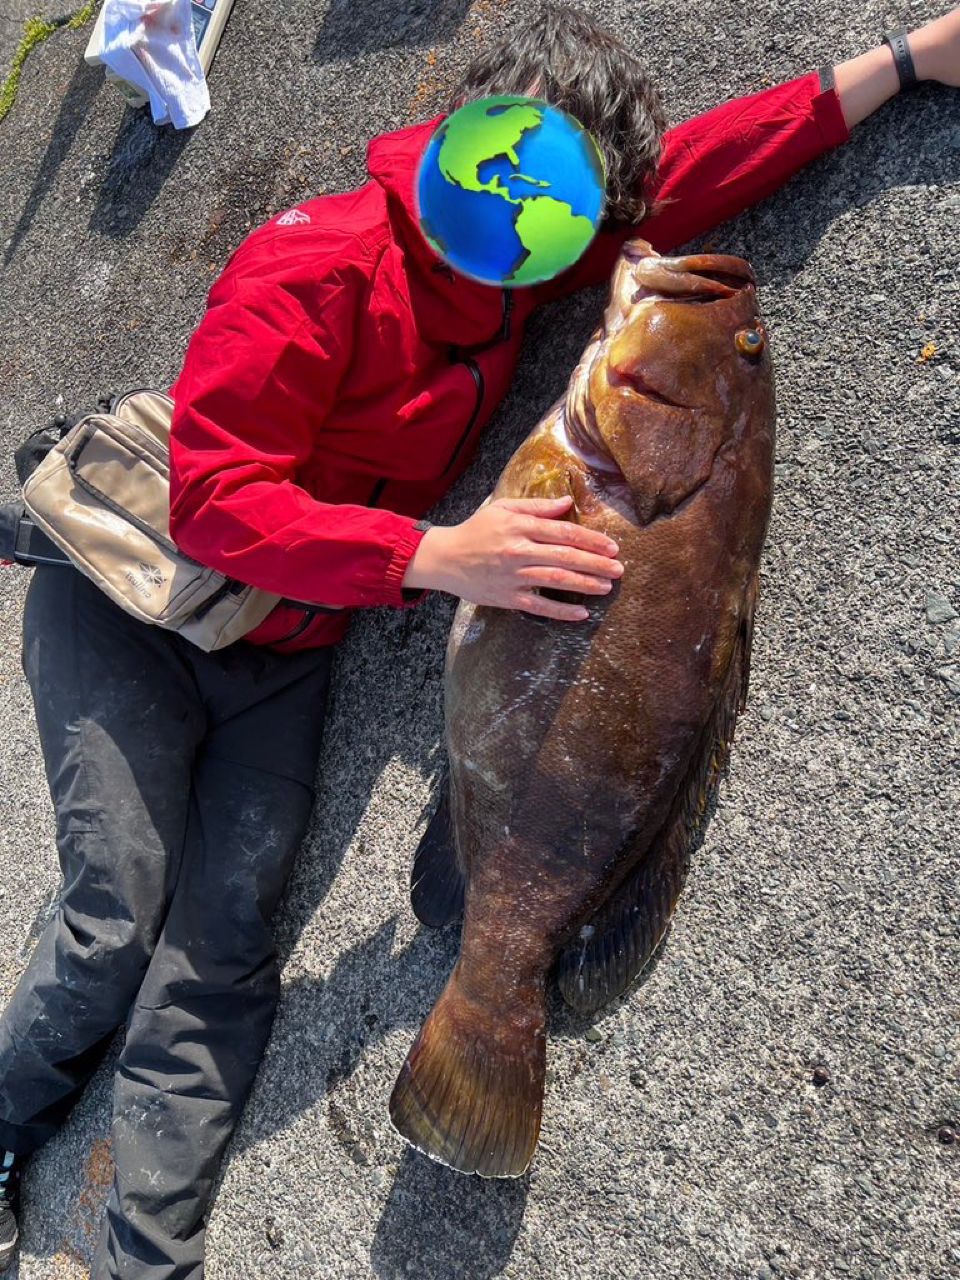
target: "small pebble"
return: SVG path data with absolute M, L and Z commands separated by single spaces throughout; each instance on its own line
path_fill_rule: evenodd
M 584 1038 L 591 1043 L 599 1043 L 603 1038 L 603 1034 L 597 1029 L 591 1026 L 585 1033 Z
M 830 1073 L 826 1067 L 819 1066 L 814 1069 L 812 1076 L 812 1081 L 815 1086 L 820 1087 L 829 1082 L 831 1078 Z
M 937 1136 L 939 1141 L 945 1145 L 951 1145 L 955 1143 L 956 1139 L 956 1134 L 954 1129 L 947 1125 L 943 1125 L 938 1130 Z
M 926 598 L 926 617 L 928 622 L 932 624 L 941 624 L 955 619 L 959 616 L 946 597 L 939 593 L 929 592 Z

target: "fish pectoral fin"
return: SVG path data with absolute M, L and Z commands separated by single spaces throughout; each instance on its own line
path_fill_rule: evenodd
M 415 855 L 411 876 L 411 906 L 418 920 L 427 927 L 439 928 L 459 917 L 463 912 L 465 879 L 457 857 L 450 813 L 449 784 L 445 775 L 442 783 L 440 801 L 422 837 Z
M 539 464 L 526 478 L 521 497 L 535 499 L 554 499 L 574 495 L 569 473 L 564 466 Z M 563 519 L 577 520 L 576 504 Z
M 567 521 L 578 522 L 579 515 L 576 503 L 576 498 L 569 473 L 566 468 L 556 465 L 550 466 L 540 465 L 528 478 L 524 486 L 523 497 L 534 499 L 553 499 L 570 496 L 574 496 L 574 504 L 566 515 L 559 518 Z M 537 593 L 547 598 L 564 603 L 583 604 L 583 593 L 567 591 L 545 587 L 539 587 Z
M 565 1002 L 580 1013 L 591 1013 L 623 993 L 651 960 L 669 925 L 695 849 L 716 796 L 729 753 L 737 717 L 745 704 L 757 583 L 748 592 L 738 634 L 717 700 L 702 733 L 665 825 L 650 844 L 637 867 L 560 954 L 556 978 Z M 631 849 L 624 847 L 621 857 L 629 862 Z

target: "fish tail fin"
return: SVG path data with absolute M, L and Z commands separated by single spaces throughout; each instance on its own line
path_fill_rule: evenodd
M 457 968 L 423 1026 L 399 1074 L 390 1101 L 390 1117 L 397 1131 L 419 1151 L 458 1171 L 489 1177 L 516 1177 L 522 1175 L 532 1159 L 539 1132 L 545 1077 L 545 1040 L 546 998 L 542 982 L 512 1004 L 508 1015 L 493 999 L 486 1005 L 465 994 Z

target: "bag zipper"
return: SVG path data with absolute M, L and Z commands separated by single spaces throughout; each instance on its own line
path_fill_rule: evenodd
M 315 613 L 306 613 L 305 611 L 304 616 L 293 630 L 276 640 L 270 642 L 271 646 L 281 644 L 297 638 L 305 632 L 309 626 L 313 623 L 318 615 Z
M 240 587 L 242 590 L 242 585 L 231 579 L 227 578 L 215 592 L 195 610 L 194 615 L 195 619 L 199 620 L 206 616 L 227 594 L 241 594 L 236 588 Z

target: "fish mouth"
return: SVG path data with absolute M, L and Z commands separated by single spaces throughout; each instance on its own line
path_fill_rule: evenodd
M 703 254 L 672 258 L 644 257 L 636 261 L 633 272 L 636 287 L 631 297 L 632 304 L 647 299 L 656 299 L 697 303 L 711 302 L 733 297 L 743 289 L 756 286 L 756 277 L 750 265 L 743 259 L 728 255 Z

